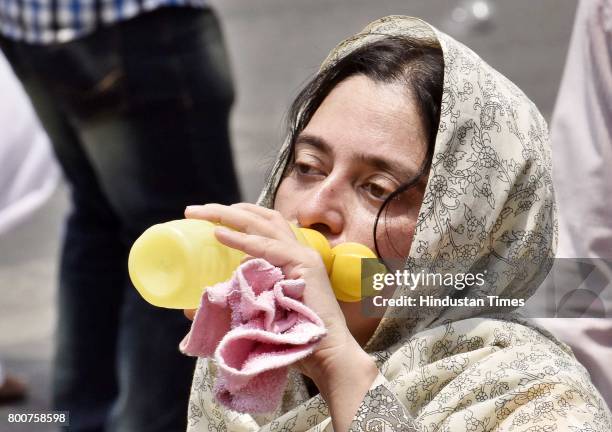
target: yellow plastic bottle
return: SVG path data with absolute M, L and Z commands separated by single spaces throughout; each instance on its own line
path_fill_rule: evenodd
M 208 221 L 192 219 L 182 219 L 155 225 L 146 230 L 135 242 L 130 252 L 128 264 L 130 277 L 136 288 L 144 299 L 155 306 L 177 309 L 198 308 L 203 288 L 229 279 L 244 257 L 244 253 L 226 246 L 217 241 L 214 235 L 215 224 Z M 317 231 L 305 228 L 298 228 L 292 225 L 296 238 L 303 244 L 313 248 L 319 252 L 326 266 L 335 295 L 341 301 L 352 302 L 361 300 L 361 258 L 376 258 L 375 254 L 366 246 L 356 243 L 343 243 L 331 249 L 325 237 Z

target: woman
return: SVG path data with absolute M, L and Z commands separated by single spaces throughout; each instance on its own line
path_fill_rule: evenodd
M 407 317 L 389 308 L 382 319 L 362 315 L 359 303 L 336 302 L 322 263 L 315 253 L 297 243 L 286 220 L 323 232 L 332 245 L 351 240 L 370 246 L 388 263 L 401 257 L 411 271 L 485 272 L 488 284 L 478 293 L 466 288 L 463 294 L 527 297 L 548 269 L 547 260 L 555 255 L 556 225 L 546 125 L 535 107 L 520 90 L 459 43 L 416 18 L 393 16 L 376 21 L 335 49 L 293 105 L 290 132 L 257 205 L 252 204 L 191 206 L 185 216 L 220 222 L 243 233 L 217 229 L 219 241 L 282 268 L 287 277 L 306 280 L 304 300 L 324 321 L 329 332 L 311 355 L 297 365 L 278 411 L 258 416 L 230 412 L 212 400 L 214 365 L 200 358 L 194 379 L 189 412 L 189 430 L 291 431 L 318 430 L 542 430 L 611 430 L 610 414 L 585 372 L 566 347 L 508 314 L 494 316 L 492 310 L 481 309 L 476 316 L 466 308 L 444 308 L 435 313 Z M 419 294 L 446 296 L 449 292 L 419 287 Z M 407 294 L 401 286 L 394 295 Z

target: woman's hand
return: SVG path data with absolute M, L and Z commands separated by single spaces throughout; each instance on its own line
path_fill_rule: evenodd
M 344 315 L 335 297 L 322 259 L 316 251 L 298 242 L 289 224 L 279 212 L 252 204 L 240 203 L 229 206 L 214 204 L 187 207 L 185 214 L 186 218 L 203 219 L 232 228 L 236 231 L 221 227 L 215 229 L 215 236 L 222 244 L 245 252 L 248 256 L 265 259 L 269 263 L 282 269 L 285 276 L 290 279 L 303 279 L 305 283 L 303 300 L 323 321 L 328 333 L 316 347 L 313 353 L 296 364 L 300 371 L 313 380 L 330 407 L 335 430 L 347 430 L 364 395 L 378 374 L 378 370 L 374 362 L 362 349 L 348 329 Z M 189 318 L 193 319 L 193 311 L 184 311 Z
M 312 249 L 298 242 L 289 224 L 279 212 L 249 203 L 240 203 L 229 206 L 216 204 L 187 207 L 185 214 L 186 218 L 203 219 L 232 228 L 236 231 L 221 227 L 215 229 L 215 236 L 223 244 L 242 251 L 251 256 L 264 259 L 273 265 L 280 268 L 288 279 L 301 279 L 305 281 L 304 303 L 317 313 L 326 326 L 328 334 L 317 347 L 313 355 L 302 361 L 299 365 L 303 373 L 311 377 L 316 382 L 319 375 L 326 375 L 327 370 L 333 370 L 337 360 L 361 349 L 348 330 L 344 316 L 333 293 L 325 267 L 319 254 Z M 192 317 L 194 313 L 186 311 L 187 317 Z

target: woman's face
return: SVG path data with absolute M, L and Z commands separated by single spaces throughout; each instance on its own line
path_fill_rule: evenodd
M 306 127 L 298 137 L 295 146 L 295 161 L 282 181 L 277 192 L 274 206 L 286 219 L 304 227 L 315 229 L 325 235 L 332 246 L 345 242 L 358 242 L 374 250 L 373 227 L 377 213 L 386 197 L 398 187 L 416 175 L 425 157 L 427 144 L 416 106 L 405 87 L 399 84 L 379 84 L 362 75 L 357 75 L 343 81 L 334 88 L 319 107 Z M 379 222 L 377 233 L 380 255 L 385 259 L 403 260 L 408 255 L 426 181 L 422 180 L 418 186 L 402 194 L 388 205 Z M 341 303 L 349 328 L 358 341 L 364 345 L 378 324 L 378 319 L 362 317 L 359 303 Z
M 399 84 L 379 84 L 361 74 L 344 80 L 333 89 L 317 110 L 307 126 L 297 138 L 295 146 L 295 162 L 279 186 L 274 206 L 284 217 L 300 226 L 315 229 L 325 235 L 332 246 L 348 241 L 361 243 L 374 250 L 373 229 L 376 215 L 386 197 L 401 185 L 416 175 L 426 154 L 427 144 L 417 109 L 405 87 Z M 388 204 L 386 214 L 382 213 L 377 230 L 379 251 L 383 259 L 404 259 L 408 254 L 423 194 L 425 181 Z

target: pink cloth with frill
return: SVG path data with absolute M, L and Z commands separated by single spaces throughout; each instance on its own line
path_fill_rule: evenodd
M 286 280 L 281 270 L 262 259 L 252 259 L 243 263 L 234 273 L 230 280 L 207 288 L 204 293 L 190 331 L 180 345 L 180 350 L 187 355 L 213 358 L 217 364 L 218 372 L 214 388 L 215 397 L 222 404 L 238 412 L 258 413 L 273 411 L 279 404 L 287 382 L 288 366 L 311 354 L 316 345 L 327 332 L 321 319 L 301 301 L 305 287 L 304 280 Z

